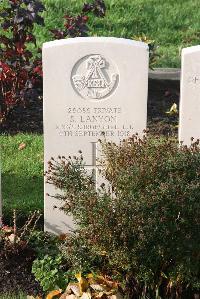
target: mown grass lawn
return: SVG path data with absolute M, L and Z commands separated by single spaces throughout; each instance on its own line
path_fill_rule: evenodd
M 145 34 L 149 39 L 153 39 L 159 47 L 158 51 L 161 56 L 156 65 L 158 67 L 180 67 L 180 52 L 182 48 L 188 46 L 200 44 L 200 28 L 199 23 L 200 17 L 199 0 L 181 0 L 177 1 L 171 0 L 109 0 L 105 0 L 107 8 L 107 13 L 105 18 L 101 19 L 91 16 L 89 21 L 90 33 L 91 36 L 111 36 L 127 38 L 131 38 Z M 45 4 L 46 10 L 43 14 L 45 21 L 45 27 L 41 28 L 36 26 L 35 31 L 37 38 L 38 45 L 42 46 L 43 42 L 49 41 L 54 39 L 48 30 L 63 27 L 63 15 L 80 12 L 84 2 L 90 2 L 90 0 L 41 0 Z M 0 0 L 0 10 L 7 1 L 8 0 Z
M 149 38 L 155 40 L 160 49 L 158 51 L 161 56 L 156 66 L 169 67 L 180 67 L 180 52 L 181 48 L 198 44 L 200 43 L 200 28 L 199 23 L 200 17 L 199 0 L 181 0 L 177 1 L 171 0 L 111 0 L 105 0 L 107 7 L 107 14 L 104 19 L 100 19 L 92 17 L 90 19 L 91 36 L 111 36 L 127 38 L 131 38 L 144 34 Z M 47 10 L 44 14 L 46 26 L 44 29 L 36 28 L 36 32 L 40 46 L 44 41 L 48 41 L 53 39 L 49 33 L 49 29 L 61 28 L 63 23 L 62 15 L 66 14 L 79 12 L 84 2 L 90 2 L 85 0 L 43 0 Z
M 4 216 L 7 218 L 12 215 L 12 211 L 14 208 L 18 210 L 19 218 L 21 214 L 24 218 L 32 211 L 38 209 L 43 211 L 43 136 L 38 135 L 18 134 L 19 135 L 12 136 L 0 135 L 1 153 L 2 175 L 2 186 L 3 208 Z M 20 149 L 20 144 L 21 146 L 24 149 Z

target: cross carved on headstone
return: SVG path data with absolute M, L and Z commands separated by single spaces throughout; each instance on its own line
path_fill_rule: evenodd
M 86 163 L 85 168 L 86 166 L 89 170 L 90 168 L 92 169 L 92 173 L 93 179 L 96 183 L 97 179 L 97 175 L 96 172 L 97 168 L 96 170 L 97 166 L 97 142 L 91 142 L 92 148 L 92 163 L 91 165 L 87 165 Z
M 199 81 L 199 78 L 196 76 L 195 75 L 193 80 L 196 85 L 197 81 Z

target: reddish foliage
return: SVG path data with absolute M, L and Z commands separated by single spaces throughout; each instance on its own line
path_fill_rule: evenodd
M 70 38 L 79 37 L 83 37 L 88 36 L 89 27 L 87 25 L 89 18 L 87 14 L 91 13 L 92 12 L 95 16 L 100 17 L 104 17 L 106 12 L 106 7 L 104 1 L 105 0 L 95 0 L 91 3 L 85 3 L 80 14 L 76 16 L 69 15 L 65 15 L 64 18 L 66 21 L 64 25 L 65 29 L 64 30 L 56 29 L 51 30 L 51 31 L 56 39 L 61 39 L 67 37 L 72 37 Z
M 9 2 L 9 6 L 4 8 L 0 13 L 1 21 L 1 26 L 5 34 L 0 36 L 0 42 L 3 46 L 0 50 L 0 122 L 3 122 L 11 109 L 15 106 L 21 104 L 25 104 L 30 97 L 31 91 L 41 83 L 42 72 L 41 67 L 41 59 L 33 60 L 31 52 L 27 48 L 28 43 L 35 43 L 35 38 L 32 33 L 34 22 L 40 25 L 44 25 L 43 18 L 38 14 L 45 9 L 39 0 L 34 1 L 30 0 L 13 0 Z
M 10 110 L 17 105 L 25 105 L 27 101 L 36 96 L 37 88 L 41 86 L 42 78 L 42 65 L 41 58 L 34 60 L 32 54 L 27 48 L 27 44 L 32 43 L 36 45 L 36 39 L 32 32 L 34 24 L 44 25 L 44 21 L 40 14 L 44 9 L 44 7 L 39 0 L 11 0 L 8 7 L 5 7 L 0 13 L 0 24 L 5 34 L 0 36 L 0 42 L 2 46 L 0 50 L 0 123 L 4 121 Z M 76 37 L 87 36 L 89 29 L 87 25 L 89 17 L 86 14 L 92 13 L 99 17 L 104 17 L 106 10 L 104 0 L 95 0 L 89 4 L 84 4 L 81 14 L 74 16 L 68 15 L 64 17 L 66 21 L 64 25 L 65 29 L 64 30 L 54 29 L 51 31 L 56 39 L 60 39 L 68 37 Z

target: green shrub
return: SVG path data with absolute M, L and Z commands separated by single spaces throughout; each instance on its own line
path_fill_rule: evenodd
M 32 273 L 34 274 L 36 279 L 40 284 L 42 287 L 44 291 L 51 291 L 55 289 L 56 288 L 62 288 L 66 285 L 67 277 L 66 271 L 63 270 L 63 258 L 62 254 L 59 254 L 55 256 L 46 255 L 41 259 L 36 259 L 33 263 L 32 269 Z
M 44 291 L 51 291 L 57 288 L 63 288 L 66 286 L 68 274 L 67 273 L 69 267 L 65 258 L 61 251 L 62 244 L 64 243 L 63 239 L 65 239 L 65 235 L 57 236 L 46 232 L 40 231 L 34 231 L 31 235 L 29 242 L 30 246 L 35 250 L 37 258 L 34 261 L 32 265 L 32 272 L 37 280 L 40 284 Z
M 72 265 L 83 269 L 87 268 L 96 269 L 117 277 L 125 283 L 126 291 L 132 296 L 150 296 L 150 298 L 179 298 L 193 298 L 193 294 L 200 290 L 200 202 L 200 153 L 198 142 L 194 143 L 190 147 L 178 146 L 177 142 L 171 139 L 154 139 L 148 136 L 141 139 L 135 136 L 117 145 L 113 143 L 102 143 L 102 148 L 105 158 L 103 164 L 102 174 L 109 182 L 111 192 L 103 184 L 97 192 L 92 178 L 84 169 L 84 164 L 82 155 L 73 159 L 61 157 L 56 161 L 52 159 L 49 163 L 49 169 L 47 173 L 47 182 L 52 183 L 63 192 L 57 196 L 63 203 L 62 208 L 67 214 L 73 215 L 77 228 L 76 232 L 67 242 L 66 253 Z

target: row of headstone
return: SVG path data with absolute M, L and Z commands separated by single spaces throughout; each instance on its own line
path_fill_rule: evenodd
M 88 171 L 96 171 L 96 160 L 99 154 L 96 142 L 104 136 L 109 141 L 118 142 L 123 139 L 131 136 L 135 133 L 142 135 L 146 128 L 147 114 L 148 68 L 149 56 L 148 47 L 145 43 L 115 38 L 79 38 L 55 41 L 43 44 L 44 95 L 44 134 L 45 156 L 45 169 L 51 157 L 75 155 L 81 150 L 85 160 Z M 183 66 L 182 70 L 180 124 L 179 138 L 188 144 L 191 136 L 200 137 L 200 128 L 198 118 L 200 114 L 200 73 L 200 48 L 194 47 L 183 51 Z M 45 229 L 55 233 L 65 232 L 73 229 L 73 219 L 67 216 L 58 209 L 54 209 L 54 205 L 59 206 L 60 203 L 46 196 L 47 192 L 52 195 L 57 192 L 51 185 L 45 184 Z

